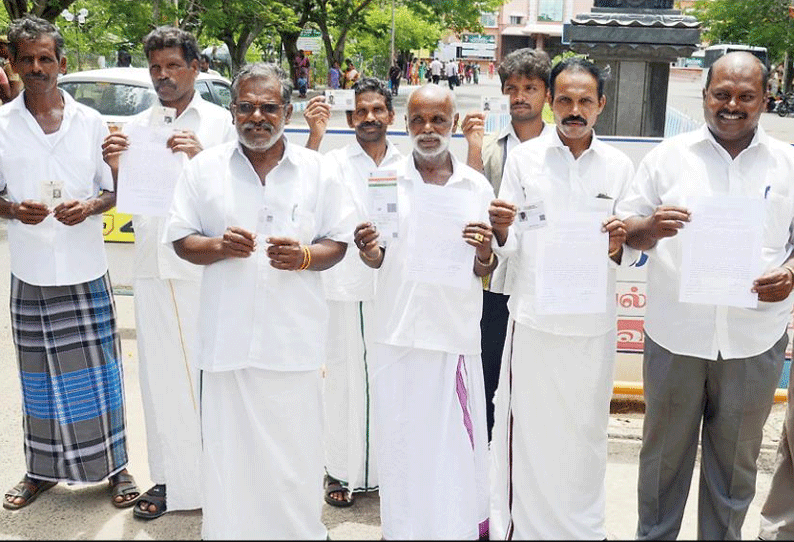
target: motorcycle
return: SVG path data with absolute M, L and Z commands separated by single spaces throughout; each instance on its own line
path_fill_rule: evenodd
M 777 104 L 775 110 L 780 117 L 785 117 L 794 114 L 794 92 L 788 92 Z

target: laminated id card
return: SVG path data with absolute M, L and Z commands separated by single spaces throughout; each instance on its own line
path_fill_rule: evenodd
M 61 180 L 46 180 L 41 182 L 41 200 L 48 208 L 52 209 L 64 202 L 64 182 Z
M 544 201 L 540 200 L 535 202 L 529 203 L 519 207 L 517 211 L 514 224 L 518 231 L 525 231 L 538 228 L 545 227 L 547 224 Z

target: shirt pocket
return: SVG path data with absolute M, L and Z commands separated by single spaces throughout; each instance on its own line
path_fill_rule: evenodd
M 765 200 L 763 234 L 764 248 L 780 249 L 784 248 L 791 236 L 792 212 L 792 203 L 791 199 L 771 192 Z

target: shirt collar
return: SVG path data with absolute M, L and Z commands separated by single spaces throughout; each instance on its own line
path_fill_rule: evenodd
M 284 140 L 285 146 L 284 152 L 282 158 L 274 168 L 280 166 L 286 162 L 288 162 L 292 165 L 297 165 L 300 163 L 300 159 L 295 150 L 293 145 L 290 144 L 286 136 L 282 135 L 282 139 Z M 238 137 L 234 148 L 234 152 L 240 155 L 244 160 L 250 164 L 250 162 L 244 152 L 242 145 Z
M 358 141 L 354 139 L 347 147 L 347 156 L 350 158 L 365 156 L 371 160 L 371 158 L 365 151 Z M 389 163 L 398 153 L 396 147 L 387 138 L 386 143 L 386 152 L 382 161 L 381 164 Z
M 700 130 L 693 131 L 694 137 L 692 143 L 693 144 L 708 142 L 713 145 L 719 150 L 726 152 L 724 149 L 714 137 L 707 124 L 704 123 Z M 768 147 L 769 141 L 769 137 L 759 122 L 757 126 L 755 133 L 747 149 L 757 146 Z
M 555 125 L 552 129 L 543 131 L 540 137 L 545 137 L 549 138 L 549 148 L 556 148 L 572 156 L 570 151 L 561 139 Z M 598 155 L 602 154 L 606 148 L 606 144 L 598 138 L 596 133 L 593 130 L 590 146 L 580 156 L 580 158 L 591 152 Z
M 452 186 L 466 180 L 463 176 L 462 168 L 463 164 L 458 160 L 452 152 L 449 153 L 452 165 L 452 174 L 444 186 Z M 416 182 L 423 182 L 421 175 L 416 168 L 413 151 L 405 158 L 406 167 L 405 172 L 406 176 L 412 179 Z

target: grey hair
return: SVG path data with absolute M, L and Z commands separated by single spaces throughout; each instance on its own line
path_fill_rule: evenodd
M 271 80 L 274 79 L 280 83 L 283 104 L 286 105 L 290 103 L 293 90 L 293 85 L 292 81 L 284 70 L 278 65 L 271 63 L 258 62 L 245 65 L 235 76 L 231 88 L 231 97 L 232 103 L 236 103 L 239 96 L 239 88 L 243 81 L 250 79 L 258 78 Z
M 55 52 L 57 60 L 60 61 L 64 56 L 65 43 L 63 37 L 57 27 L 48 21 L 39 17 L 28 14 L 21 18 L 12 21 L 9 27 L 7 35 L 9 52 L 12 59 L 16 60 L 20 41 L 34 41 L 44 37 L 49 37 L 53 39 L 55 46 Z

